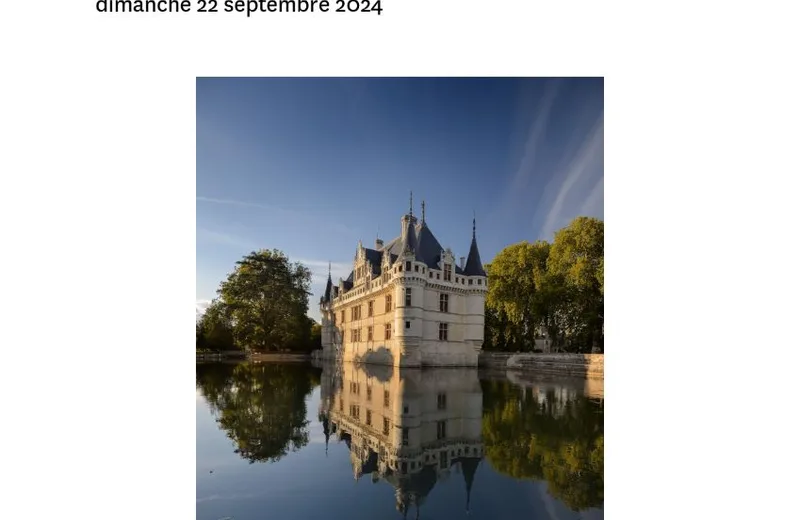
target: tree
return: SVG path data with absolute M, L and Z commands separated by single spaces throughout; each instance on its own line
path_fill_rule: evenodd
M 212 302 L 207 309 L 196 325 L 196 349 L 208 349 L 218 351 L 236 349 L 233 334 L 233 328 L 225 306 L 221 301 L 217 299 Z
M 309 269 L 299 263 L 291 263 L 283 253 L 277 250 L 263 250 L 251 253 L 238 262 L 235 269 L 221 285 L 218 293 L 230 319 L 236 344 L 245 349 L 263 351 L 287 348 L 298 349 L 302 347 L 308 348 L 310 340 L 310 324 L 306 315 L 311 277 Z
M 311 350 L 322 349 L 322 340 L 321 335 L 322 329 L 321 325 L 312 320 L 311 331 Z
M 502 324 L 503 330 L 492 333 L 493 341 L 504 344 L 514 350 L 532 350 L 535 345 L 534 341 L 541 327 L 546 325 L 550 311 L 550 302 L 544 289 L 546 283 L 547 263 L 550 247 L 546 241 L 538 241 L 533 243 L 523 242 L 506 247 L 499 253 L 487 267 L 487 272 L 490 282 L 486 303 L 487 313 L 495 323 Z
M 571 349 L 578 351 L 591 351 L 593 347 L 603 350 L 603 301 L 602 278 L 604 251 L 604 223 L 598 219 L 586 217 L 577 217 L 566 227 L 557 232 L 547 260 L 547 274 L 551 285 L 559 287 L 560 297 L 555 304 L 555 314 L 560 321 L 559 328 L 562 335 Z

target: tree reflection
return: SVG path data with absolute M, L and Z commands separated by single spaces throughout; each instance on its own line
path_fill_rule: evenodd
M 482 429 L 486 458 L 496 470 L 516 478 L 546 480 L 550 494 L 576 511 L 603 505 L 603 407 L 601 403 L 580 395 L 565 396 L 553 388 L 539 392 L 516 386 L 504 381 L 485 381 L 483 385 L 484 397 L 484 411 Z
M 235 452 L 251 462 L 277 461 L 291 451 L 295 451 L 308 444 L 309 436 L 305 399 L 319 382 L 319 371 L 302 365 L 258 364 L 214 364 L 204 365 L 198 364 L 197 369 L 197 386 L 204 396 L 215 415 L 220 427 L 237 446 Z

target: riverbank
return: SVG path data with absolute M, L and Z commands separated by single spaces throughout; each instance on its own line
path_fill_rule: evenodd
M 535 353 L 482 352 L 479 357 L 479 367 L 487 369 L 495 369 L 546 374 L 572 376 L 597 379 L 604 379 L 604 354 Z
M 311 360 L 310 354 L 293 352 L 270 352 L 266 353 L 252 353 L 247 356 L 247 361 L 258 362 L 298 362 L 305 363 Z
M 196 352 L 196 361 L 227 361 L 240 362 L 244 361 L 259 362 L 307 362 L 311 360 L 311 356 L 307 353 L 285 352 L 251 353 L 246 353 L 242 351 L 219 351 L 217 352 Z

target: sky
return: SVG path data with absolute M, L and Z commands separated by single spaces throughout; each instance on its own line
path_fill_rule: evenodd
M 313 271 L 309 315 L 319 321 L 318 303 L 331 263 L 334 282 L 349 275 L 359 239 L 365 247 L 373 247 L 377 236 L 387 242 L 401 233 L 400 217 L 409 211 L 410 193 L 413 193 L 413 213 L 419 217 L 424 199 L 427 225 L 444 247 L 450 247 L 457 258 L 468 254 L 474 214 L 481 260 L 486 264 L 508 244 L 542 239 L 552 241 L 554 233 L 579 215 L 603 218 L 603 78 L 198 78 L 196 86 L 196 162 L 196 302 L 198 314 L 216 294 L 216 289 L 241 257 L 257 249 L 278 249 Z

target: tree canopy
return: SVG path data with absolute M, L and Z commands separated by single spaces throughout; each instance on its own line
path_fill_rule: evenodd
M 292 263 L 280 250 L 261 250 L 249 254 L 236 263 L 235 268 L 219 286 L 218 295 L 199 322 L 197 347 L 222 350 L 221 345 L 231 348 L 256 351 L 285 350 L 309 350 L 313 348 L 311 335 L 314 322 L 307 315 L 311 273 L 302 263 Z
M 567 226 L 556 233 L 552 244 L 545 241 L 523 242 L 508 246 L 498 253 L 486 269 L 489 277 L 489 290 L 486 301 L 485 338 L 485 350 L 531 351 L 536 347 L 535 340 L 546 334 L 556 347 L 569 351 L 588 352 L 594 348 L 603 349 L 603 222 L 594 218 L 578 217 Z

